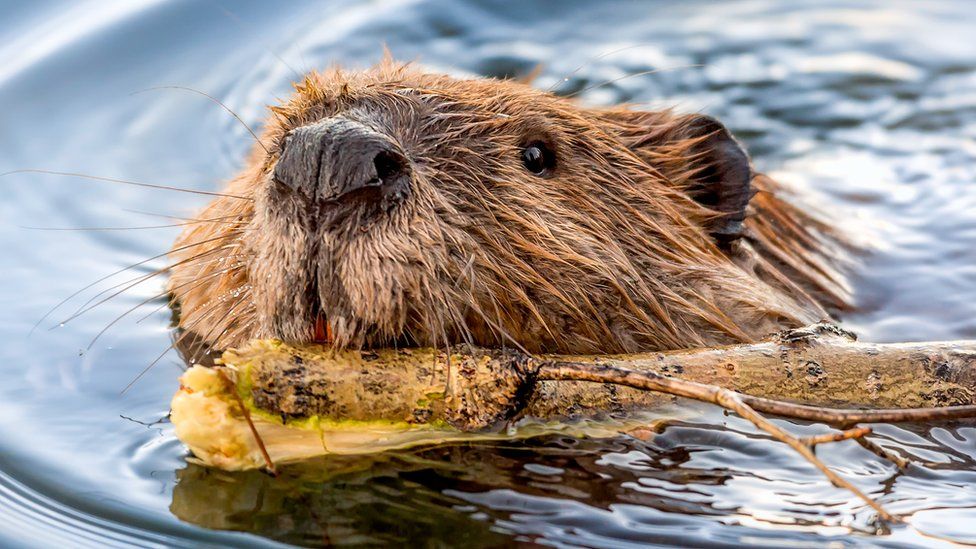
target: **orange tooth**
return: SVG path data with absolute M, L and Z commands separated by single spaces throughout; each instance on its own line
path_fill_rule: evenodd
M 326 321 L 325 316 L 321 313 L 319 313 L 316 318 L 315 327 L 314 325 L 313 341 L 316 343 L 331 344 L 332 340 L 332 335 L 331 326 Z

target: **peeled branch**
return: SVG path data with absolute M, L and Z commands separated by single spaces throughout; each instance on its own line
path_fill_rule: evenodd
M 297 347 L 264 339 L 225 353 L 218 368 L 193 367 L 185 373 L 173 401 L 171 417 L 178 437 L 207 465 L 233 470 L 263 467 L 273 471 L 276 464 L 327 454 L 361 453 L 438 442 L 534 435 L 553 430 L 591 436 L 608 436 L 636 427 L 648 418 L 635 412 L 653 410 L 683 397 L 724 406 L 795 449 L 837 485 L 851 490 L 875 509 L 881 518 L 895 520 L 883 508 L 827 468 L 812 452 L 814 445 L 854 438 L 866 444 L 870 429 L 855 426 L 860 423 L 917 422 L 976 417 L 976 342 L 877 344 L 856 342 L 852 335 L 827 323 L 786 331 L 760 343 L 699 350 L 596 357 L 530 356 L 515 351 L 454 347 L 449 353 L 432 349 L 337 351 L 314 345 Z M 843 431 L 805 439 L 793 437 L 762 414 L 826 423 Z

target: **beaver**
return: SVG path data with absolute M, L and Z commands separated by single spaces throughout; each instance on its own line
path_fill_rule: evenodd
M 754 171 L 745 150 L 721 123 L 705 115 L 639 111 L 628 107 L 590 107 L 514 80 L 453 78 L 387 59 L 369 70 L 311 72 L 295 85 L 295 94 L 271 111 L 247 163 L 174 243 L 169 288 L 182 328 L 215 349 L 234 347 L 255 336 L 356 348 L 398 345 L 442 346 L 463 343 L 489 347 L 510 346 L 532 353 L 625 353 L 754 341 L 777 330 L 829 318 L 847 305 L 850 298 L 836 261 L 839 240 L 830 226 L 781 198 L 776 182 Z

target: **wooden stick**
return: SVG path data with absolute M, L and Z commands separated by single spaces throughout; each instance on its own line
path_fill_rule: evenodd
M 942 407 L 884 409 L 870 410 L 846 408 L 831 408 L 799 404 L 740 394 L 739 399 L 755 411 L 795 419 L 822 422 L 837 426 L 845 426 L 861 423 L 888 423 L 950 420 L 976 417 L 976 405 L 965 405 Z M 559 361 L 544 361 L 539 363 L 536 378 L 540 380 L 585 381 L 608 383 L 714 403 L 714 392 L 722 388 L 717 386 L 659 375 L 653 372 L 632 370 L 609 364 L 586 363 Z
M 878 456 L 879 457 L 895 464 L 899 469 L 904 471 L 911 465 L 911 461 L 895 453 L 888 450 L 876 443 L 866 438 L 860 438 L 856 440 L 862 447 Z
M 903 468 L 908 464 L 864 437 L 872 432 L 860 423 L 929 422 L 976 417 L 976 342 L 874 344 L 857 342 L 852 335 L 827 323 L 781 333 L 755 344 L 685 351 L 602 357 L 528 356 L 520 352 L 469 348 L 336 351 L 326 346 L 291 346 L 275 341 L 254 341 L 243 349 L 226 352 L 221 362 L 238 370 L 236 379 L 251 391 L 243 400 L 232 386 L 233 398 L 240 403 L 267 467 L 274 468 L 271 453 L 286 461 L 326 453 L 370 448 L 370 429 L 377 429 L 385 447 L 449 440 L 471 433 L 483 433 L 526 416 L 550 421 L 610 412 L 652 408 L 682 397 L 719 405 L 740 415 L 777 440 L 789 445 L 837 486 L 849 490 L 873 508 L 883 520 L 898 520 L 877 502 L 831 470 L 813 453 L 816 445 L 851 439 Z M 805 438 L 793 436 L 766 418 L 764 414 L 825 423 L 842 431 Z M 261 460 L 255 456 L 228 458 L 221 448 L 200 448 L 200 454 L 220 455 L 222 466 L 246 468 Z M 311 420 L 317 431 L 307 430 L 309 423 L 281 425 L 276 418 Z M 345 426 L 366 425 L 352 446 Z M 193 440 L 207 442 L 209 435 L 196 432 Z M 252 420 L 247 408 L 262 412 Z M 192 409 L 184 409 L 180 417 L 192 417 Z

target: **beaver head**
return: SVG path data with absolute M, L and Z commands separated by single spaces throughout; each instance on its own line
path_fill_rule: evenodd
M 748 157 L 722 124 L 705 116 L 588 107 L 517 82 L 486 79 L 454 79 L 387 62 L 369 71 L 312 73 L 299 83 L 292 98 L 272 108 L 262 136 L 244 169 L 175 244 L 170 289 L 181 310 L 180 326 L 220 349 L 256 336 L 292 341 L 326 340 L 337 346 L 436 345 L 464 342 L 487 346 L 513 345 L 532 352 L 614 353 L 752 340 L 783 326 L 815 321 L 828 315 L 823 308 L 845 302 L 836 276 L 823 257 L 830 239 L 813 219 L 773 195 L 773 182 L 752 172 Z

